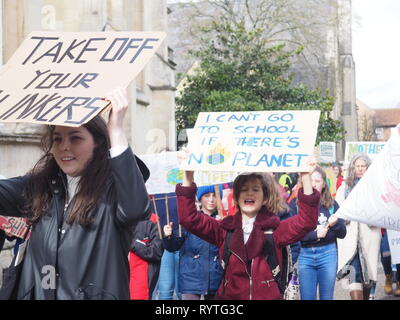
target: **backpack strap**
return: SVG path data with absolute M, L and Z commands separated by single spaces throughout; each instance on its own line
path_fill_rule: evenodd
M 273 233 L 271 232 L 265 232 L 266 236 L 266 241 L 263 249 L 263 253 L 270 268 L 274 279 L 278 285 L 279 288 L 282 294 L 281 285 L 281 272 L 275 248 L 273 237 Z
M 223 252 L 222 260 L 223 276 L 225 275 L 226 270 L 229 259 L 231 253 L 229 249 L 229 245 L 231 240 L 231 237 L 233 232 L 232 230 L 228 230 L 226 236 Z

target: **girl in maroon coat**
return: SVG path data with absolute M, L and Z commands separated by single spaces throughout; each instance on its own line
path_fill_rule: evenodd
M 227 217 L 219 221 L 198 212 L 195 205 L 196 185 L 193 179 L 193 171 L 186 171 L 182 184 L 177 185 L 176 190 L 180 223 L 190 232 L 207 241 L 219 247 L 220 258 L 222 259 L 227 232 L 232 232 L 229 247 L 231 253 L 226 268 L 225 274 L 217 293 L 215 299 L 264 300 L 282 299 L 278 286 L 262 252 L 266 237 L 265 233 L 272 232 L 279 263 L 282 269 L 282 248 L 301 239 L 308 233 L 316 228 L 319 209 L 319 192 L 312 188 L 310 174 L 306 173 L 300 175 L 304 186 L 298 191 L 299 209 L 299 214 L 281 222 L 277 214 L 282 200 L 274 185 L 274 181 L 271 175 L 266 173 L 252 173 L 239 175 L 233 183 L 234 201 L 238 209 L 235 215 Z

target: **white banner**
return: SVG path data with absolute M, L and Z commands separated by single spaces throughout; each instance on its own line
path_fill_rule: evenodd
M 340 217 L 364 223 L 370 225 L 400 231 L 400 136 L 398 130 L 399 124 L 397 128 L 393 128 L 391 132 L 391 136 L 381 153 L 375 159 L 363 177 L 340 207 L 337 213 Z
M 346 142 L 345 155 L 344 163 L 349 164 L 353 156 L 358 153 L 366 153 L 372 161 L 373 160 L 377 157 L 377 155 L 383 150 L 383 146 L 384 148 L 386 142 L 379 142 L 363 141 L 359 141 L 357 142 Z
M 399 231 L 387 230 L 388 239 L 391 255 L 391 260 L 392 264 L 399 264 L 400 262 L 400 233 Z
M 320 110 L 308 110 L 306 111 L 269 111 L 247 112 L 200 112 L 193 130 L 187 130 L 189 141 L 188 145 L 189 153 L 187 162 L 182 164 L 181 169 L 199 171 L 264 172 L 292 172 L 305 171 L 307 167 L 307 159 L 313 154 L 320 114 Z
M 179 169 L 178 152 L 162 152 L 164 153 L 140 155 L 139 158 L 146 164 L 150 171 L 150 177 L 146 183 L 146 187 L 149 194 L 154 194 L 175 192 L 175 187 L 177 183 L 181 183 L 183 178 L 183 171 Z M 232 182 L 238 174 L 234 172 L 215 172 L 199 171 L 195 173 L 194 179 L 197 185 L 198 186 L 211 185 Z
M 336 161 L 336 143 L 334 142 L 323 142 L 321 141 L 319 145 L 320 151 L 320 162 L 323 163 L 332 163 Z

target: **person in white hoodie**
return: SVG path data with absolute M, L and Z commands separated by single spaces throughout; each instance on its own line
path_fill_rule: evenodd
M 371 287 L 371 281 L 377 281 L 378 258 L 380 249 L 381 233 L 379 227 L 375 227 L 362 223 L 354 221 L 346 221 L 347 233 L 345 239 L 337 239 L 338 249 L 338 271 L 337 278 L 341 279 L 348 275 L 350 276 L 350 283 L 349 287 L 351 300 L 368 300 Z M 364 153 L 356 153 L 350 162 L 348 170 L 348 176 L 337 191 L 335 200 L 341 205 L 366 172 L 371 163 L 370 158 Z

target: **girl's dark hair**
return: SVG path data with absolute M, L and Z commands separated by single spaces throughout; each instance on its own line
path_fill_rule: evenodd
M 321 177 L 325 184 L 324 188 L 321 191 L 321 197 L 320 204 L 324 207 L 328 209 L 332 207 L 334 203 L 334 200 L 330 192 L 327 182 L 327 176 L 326 172 L 321 168 L 322 167 L 316 166 L 312 173 L 317 172 L 321 175 Z
M 237 176 L 233 183 L 233 195 L 235 204 L 239 208 L 238 202 L 241 190 L 244 184 L 248 181 L 252 180 L 257 179 L 261 182 L 264 198 L 264 200 L 267 200 L 266 206 L 269 212 L 276 214 L 283 211 L 287 209 L 285 202 L 280 194 L 276 185 L 277 184 L 274 178 L 271 174 L 267 173 L 259 173 L 255 173 L 241 174 Z
M 338 168 L 339 171 L 338 176 L 338 178 L 341 174 L 342 176 L 342 169 L 340 165 L 341 164 L 335 163 L 332 165 L 332 168 L 336 168 L 334 167 Z
M 95 146 L 92 157 L 87 164 L 80 178 L 75 199 L 71 206 L 66 223 L 71 224 L 75 221 L 83 227 L 89 226 L 92 222 L 93 218 L 90 213 L 95 206 L 102 195 L 108 178 L 111 172 L 109 157 L 110 142 L 106 124 L 102 117 L 98 115 L 90 121 L 83 125 L 91 134 L 94 140 Z M 29 178 L 25 192 L 26 200 L 23 210 L 30 223 L 34 223 L 41 219 L 45 214 L 52 196 L 49 186 L 50 181 L 60 173 L 65 180 L 65 175 L 58 166 L 51 152 L 53 141 L 53 134 L 56 126 L 46 126 L 46 130 L 42 137 L 41 144 L 44 154 L 28 174 Z

